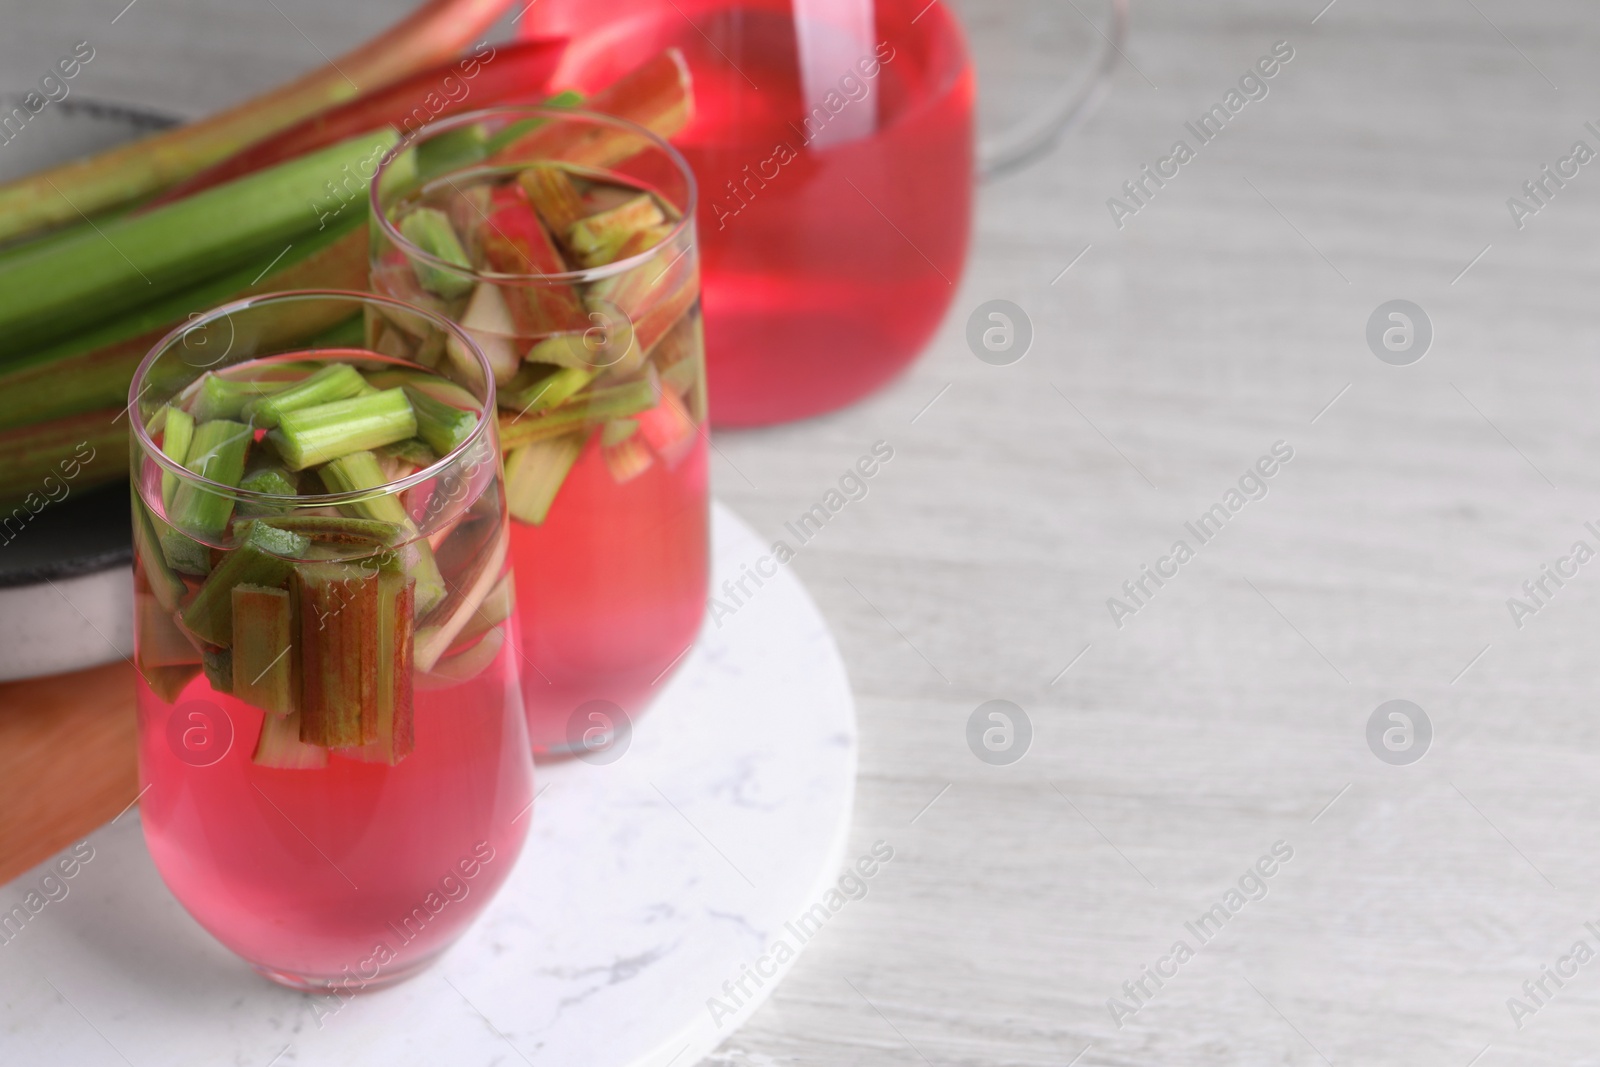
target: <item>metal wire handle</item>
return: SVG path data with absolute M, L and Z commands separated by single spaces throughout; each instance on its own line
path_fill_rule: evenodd
M 1056 100 L 1037 117 L 995 140 L 980 143 L 978 151 L 978 177 L 985 182 L 1024 169 L 1047 155 L 1065 135 L 1078 126 L 1103 103 L 1111 89 L 1111 76 L 1127 38 L 1129 13 L 1128 0 L 1110 0 L 1111 18 L 1110 34 L 1095 26 L 1105 43 L 1087 78 L 1080 83 L 1067 85 Z

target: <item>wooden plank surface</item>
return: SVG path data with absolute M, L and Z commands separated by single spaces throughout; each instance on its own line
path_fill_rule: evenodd
M 138 790 L 135 745 L 134 671 L 124 662 L 80 672 L 29 681 L 0 684 L 0 883 L 6 882 L 113 818 L 133 801 Z
M 1514 1065 L 1591 1063 L 1600 974 L 1592 961 L 1518 1021 L 1507 1004 L 1597 924 L 1600 731 L 1594 723 L 1600 588 L 1591 562 L 1516 627 L 1506 603 L 1600 521 L 1594 295 L 1600 277 L 1600 175 L 1588 165 L 1519 230 L 1505 203 L 1598 123 L 1600 19 L 1578 1 L 1336 0 L 1134 0 L 1134 35 L 1108 107 L 1041 166 L 982 191 L 974 256 L 943 332 L 914 371 L 863 406 L 800 426 L 719 436 L 718 495 L 774 537 L 880 438 L 897 457 L 793 562 L 836 630 L 859 697 L 863 757 L 853 855 L 885 839 L 896 857 L 814 942 L 770 1003 L 712 1059 L 723 1066 L 823 1065 Z M 199 113 L 348 46 L 404 2 L 143 0 L 113 27 L 103 6 L 67 0 L 3 16 L 29 33 L 0 36 L 0 70 L 23 85 L 31 61 L 89 33 L 101 47 L 92 91 Z M 1296 56 L 1224 132 L 1118 229 L 1105 204 L 1281 40 Z M 1120 629 L 1106 607 L 1280 439 L 1294 459 Z M 1022 304 L 1036 331 L 1029 357 L 1005 369 L 979 363 L 962 339 L 968 315 L 996 296 Z M 1428 357 L 1410 368 L 1379 363 L 1363 336 L 1378 305 L 1401 297 L 1424 306 L 1437 333 Z M 1035 729 L 1027 757 L 1007 768 L 983 764 L 967 746 L 967 721 L 979 704 L 1000 697 L 1023 706 Z M 1428 756 L 1408 768 L 1380 762 L 1365 738 L 1375 708 L 1398 697 L 1423 706 L 1436 732 Z M 1203 946 L 1187 928 L 1281 840 L 1295 853 Z M 1144 999 L 1125 991 L 1182 938 L 1197 954 Z M 1116 1025 L 1110 999 L 1140 1008 Z

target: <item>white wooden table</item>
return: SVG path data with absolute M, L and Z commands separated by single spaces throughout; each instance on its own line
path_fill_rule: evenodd
M 1582 167 L 1519 231 L 1505 202 L 1581 139 L 1600 151 L 1599 15 L 1576 1 L 1439 0 L 1307 2 L 1135 0 L 1134 34 L 1110 104 L 1042 167 L 983 190 L 973 260 L 941 337 L 911 375 L 856 409 L 800 426 L 720 436 L 719 496 L 773 537 L 878 439 L 893 444 L 894 461 L 793 563 L 837 631 L 859 697 L 862 768 L 852 856 L 887 840 L 895 858 L 814 942 L 770 1003 L 711 1062 L 905 1065 L 1594 1064 L 1600 960 L 1560 962 L 1580 939 L 1600 953 L 1600 857 L 1600 724 L 1595 723 L 1600 561 L 1582 567 L 1517 627 L 1506 602 L 1600 525 L 1600 385 L 1591 292 L 1600 279 L 1600 164 Z M 66 1 L 0 17 L 0 89 L 23 88 L 30 64 L 87 36 L 100 51 L 82 89 L 194 113 L 264 87 L 350 44 L 405 0 L 347 3 L 142 0 L 112 27 L 120 0 Z M 1294 59 L 1119 230 L 1105 202 L 1158 158 L 1278 40 L 1291 43 Z M 1031 353 L 1008 368 L 980 363 L 963 340 L 968 314 L 993 297 L 1021 304 L 1036 332 Z M 1433 324 L 1432 350 L 1409 367 L 1381 363 L 1364 338 L 1369 316 L 1395 298 L 1420 304 Z M 1025 708 L 1034 732 L 1027 756 L 1006 767 L 981 762 L 967 746 L 968 717 L 992 698 Z M 1369 717 L 1390 699 L 1413 700 L 1432 722 L 1432 747 L 1411 766 L 1380 761 L 1366 740 Z M 1185 530 L 1280 440 L 1294 455 L 1207 545 Z M 1106 602 L 1182 538 L 1198 551 L 1118 629 Z M 1264 896 L 1229 913 L 1225 894 L 1281 841 Z M 1186 927 L 1220 902 L 1229 921 L 1205 941 Z M 1578 969 L 1558 987 L 1540 968 Z

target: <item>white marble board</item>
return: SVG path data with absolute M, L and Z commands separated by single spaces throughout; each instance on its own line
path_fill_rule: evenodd
M 722 989 L 780 940 L 799 947 L 785 924 L 821 900 L 838 876 L 852 809 L 857 753 L 855 713 L 845 669 L 826 625 L 800 582 L 783 571 L 718 626 L 711 622 L 618 761 L 603 767 L 575 761 L 540 769 L 533 830 L 513 876 L 483 916 L 435 968 L 395 988 L 362 995 L 331 1014 L 313 998 L 273 986 L 207 936 L 166 890 L 146 854 L 135 808 L 87 838 L 94 857 L 22 929 L 0 945 L 0 1064 L 66 1063 L 176 1067 L 331 1065 L 480 1065 L 528 1063 L 599 1067 L 690 1067 L 732 1034 L 781 979 L 785 966 L 726 1015 L 707 1006 L 711 996 L 735 1004 Z M 714 520 L 715 585 L 764 553 L 753 531 L 721 507 Z M 48 871 L 43 865 L 0 889 L 0 913 L 21 902 Z

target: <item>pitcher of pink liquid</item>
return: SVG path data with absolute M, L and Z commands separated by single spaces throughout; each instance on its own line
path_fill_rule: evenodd
M 1000 173 L 1038 158 L 1103 92 L 1125 23 L 1125 0 L 1111 0 L 1111 29 L 1089 79 L 1052 98 L 1040 114 L 978 153 L 974 143 L 975 76 L 963 28 L 943 0 L 538 0 L 519 16 L 523 34 L 569 36 L 572 41 L 555 83 L 587 92 L 606 85 L 670 45 L 683 50 L 694 76 L 695 114 L 675 142 L 699 177 L 704 309 L 713 422 L 728 427 L 772 424 L 818 415 L 849 404 L 885 385 L 911 362 L 929 341 L 954 297 L 967 255 L 975 175 Z

